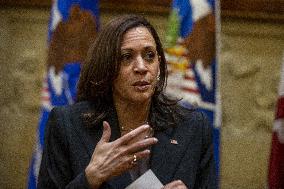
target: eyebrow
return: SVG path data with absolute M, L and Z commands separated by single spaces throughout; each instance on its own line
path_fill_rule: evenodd
M 154 46 L 146 46 L 144 47 L 143 48 L 143 49 L 148 50 L 156 50 L 156 47 Z M 133 49 L 131 48 L 123 48 L 122 46 L 121 51 L 124 50 L 128 50 L 133 51 Z

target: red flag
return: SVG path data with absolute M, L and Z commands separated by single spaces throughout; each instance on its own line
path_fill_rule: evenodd
M 283 56 L 283 61 L 281 75 L 279 91 L 279 98 L 277 102 L 277 105 L 275 119 L 273 129 L 271 152 L 270 157 L 268 179 L 269 189 L 284 189 L 284 58 Z

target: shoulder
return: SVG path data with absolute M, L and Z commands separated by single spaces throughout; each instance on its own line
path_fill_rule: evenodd
M 94 109 L 92 103 L 85 101 L 81 102 L 79 102 L 72 105 L 59 106 L 52 109 L 49 116 L 49 125 L 55 125 L 59 129 L 67 130 L 72 129 L 79 126 L 79 127 L 83 125 L 83 114 L 90 112 Z
M 81 101 L 83 102 L 78 102 L 74 104 L 71 105 L 59 106 L 52 109 L 52 112 L 58 113 L 66 115 L 78 114 L 87 112 L 93 109 L 94 107 L 92 103 L 87 101 Z
M 179 105 L 178 108 L 178 109 L 180 116 L 180 122 L 194 122 L 194 123 L 203 125 L 203 123 L 208 121 L 207 118 L 207 117 L 204 112 L 199 111 L 196 109 L 192 108 L 190 109 Z
M 207 117 L 205 113 L 202 112 L 195 109 L 189 109 L 182 106 L 179 106 L 178 108 L 179 110 L 180 118 L 178 122 L 177 129 L 179 129 L 179 127 L 189 131 L 193 132 L 197 135 L 201 135 L 203 137 L 209 137 L 205 135 L 210 135 L 211 132 L 213 132 Z
M 190 117 L 197 118 L 201 118 L 203 113 L 199 111 L 198 112 L 196 108 L 188 108 L 184 106 L 180 105 L 177 105 L 180 112 L 182 112 L 185 116 Z

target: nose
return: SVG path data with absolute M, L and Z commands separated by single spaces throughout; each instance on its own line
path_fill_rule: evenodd
M 141 56 L 138 56 L 136 59 L 134 66 L 134 71 L 135 73 L 144 74 L 148 71 L 148 69 L 145 63 L 145 62 Z

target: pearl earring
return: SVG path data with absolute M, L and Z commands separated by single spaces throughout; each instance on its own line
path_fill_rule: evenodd
M 160 74 L 158 74 L 156 78 L 158 82 L 160 79 Z

